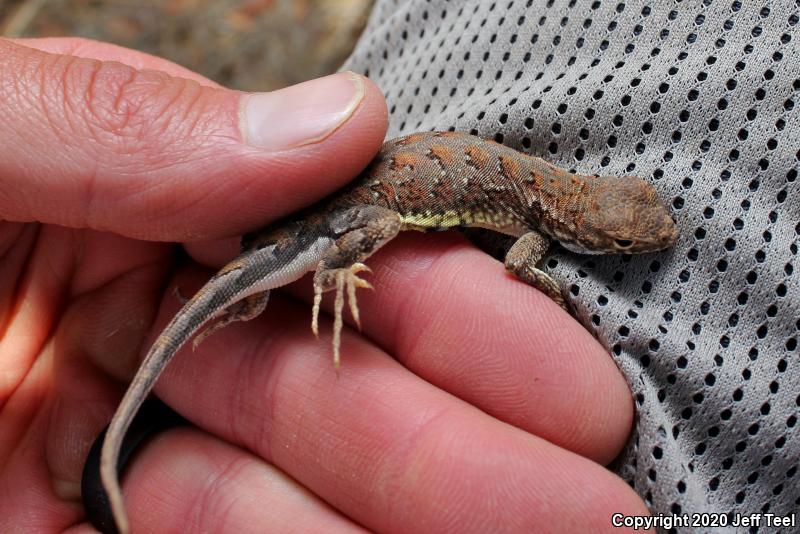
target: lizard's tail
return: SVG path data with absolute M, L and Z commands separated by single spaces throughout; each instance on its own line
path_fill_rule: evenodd
M 263 310 L 269 290 L 295 281 L 314 268 L 334 241 L 321 229 L 327 227 L 323 220 L 318 227 L 308 228 L 306 222 L 295 222 L 295 226 L 276 231 L 276 235 L 292 235 L 300 237 L 287 240 L 267 239 L 268 244 L 255 242 L 244 252 L 221 270 L 185 304 L 152 345 L 132 381 L 108 427 L 101 451 L 100 472 L 101 483 L 107 494 L 113 517 L 119 532 L 126 534 L 129 528 L 117 475 L 117 469 L 122 442 L 135 415 L 152 389 L 158 377 L 175 354 L 189 339 L 220 314 L 228 312 L 228 316 L 220 320 L 220 326 L 234 320 L 245 320 L 255 317 Z M 201 332 L 197 339 L 201 339 L 205 332 Z M 207 332 L 216 328 L 213 324 Z
M 230 294 L 229 285 L 219 283 L 219 274 L 213 278 L 181 309 L 155 341 L 145 357 L 123 398 L 107 429 L 101 450 L 100 471 L 101 483 L 107 494 L 113 518 L 119 532 L 125 534 L 129 532 L 130 528 L 125 511 L 117 471 L 122 443 L 134 417 L 153 388 L 157 379 L 177 351 L 195 334 L 216 317 L 210 310 L 221 310 L 239 300 L 236 295 Z

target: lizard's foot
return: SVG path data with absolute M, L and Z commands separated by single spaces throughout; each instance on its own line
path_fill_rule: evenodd
M 544 293 L 563 309 L 569 313 L 570 311 L 563 294 L 557 282 L 546 273 L 535 266 L 543 258 L 549 246 L 549 240 L 539 232 L 531 231 L 520 237 L 511 247 L 505 257 L 505 267 L 521 280 L 535 287 Z
M 224 310 L 223 314 L 214 322 L 210 323 L 205 329 L 196 334 L 192 342 L 192 349 L 195 350 L 200 343 L 213 333 L 233 322 L 240 321 L 247 321 L 253 319 L 264 311 L 267 305 L 269 298 L 269 291 L 263 291 L 265 292 L 255 293 L 236 302 Z
M 314 278 L 314 301 L 312 311 L 312 332 L 318 337 L 318 316 L 323 292 L 334 289 L 336 293 L 334 309 L 333 349 L 334 359 L 334 367 L 338 370 L 340 363 L 340 348 L 341 332 L 343 324 L 342 315 L 344 303 L 344 291 L 346 287 L 350 311 L 358 328 L 361 329 L 360 318 L 356 296 L 356 288 L 374 289 L 371 284 L 357 275 L 362 271 L 371 272 L 368 266 L 357 261 L 348 267 L 331 269 L 317 272 Z
M 349 301 L 350 309 L 356 324 L 360 327 L 360 320 L 356 297 L 356 288 L 373 288 L 370 284 L 358 276 L 359 272 L 371 270 L 362 262 L 374 252 L 398 234 L 402 227 L 402 220 L 397 212 L 379 206 L 359 205 L 351 208 L 334 212 L 330 217 L 330 228 L 340 235 L 333 245 L 324 253 L 318 264 L 314 278 L 314 287 L 315 293 L 312 317 L 312 331 L 318 335 L 318 317 L 323 292 L 336 289 L 333 341 L 334 367 L 338 369 L 340 362 L 340 344 L 345 285 Z

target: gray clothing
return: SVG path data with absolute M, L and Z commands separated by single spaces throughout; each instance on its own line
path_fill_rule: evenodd
M 631 439 L 613 468 L 639 493 L 654 513 L 769 512 L 784 515 L 800 509 L 798 414 L 800 403 L 800 266 L 797 261 L 800 230 L 800 33 L 800 2 L 788 0 L 625 0 L 500 0 L 494 1 L 378 0 L 364 34 L 345 67 L 368 75 L 385 91 L 391 113 L 390 136 L 431 129 L 470 131 L 583 173 L 639 175 L 654 184 L 672 208 L 682 234 L 677 247 L 664 253 L 633 257 L 585 257 L 558 250 L 547 263 L 548 271 L 564 283 L 583 323 L 606 345 L 633 389 L 638 416 Z

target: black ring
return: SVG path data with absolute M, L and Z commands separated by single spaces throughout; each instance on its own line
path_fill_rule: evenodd
M 122 442 L 117 468 L 117 476 L 121 478 L 125 468 L 136 451 L 153 436 L 173 427 L 186 424 L 186 420 L 157 398 L 151 396 L 142 404 Z M 119 534 L 112 515 L 108 497 L 102 485 L 100 475 L 100 456 L 103 442 L 108 426 L 106 426 L 95 440 L 88 454 L 84 465 L 81 482 L 81 497 L 87 518 L 92 525 L 104 534 Z

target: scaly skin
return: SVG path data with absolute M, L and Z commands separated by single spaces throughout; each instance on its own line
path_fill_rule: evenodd
M 439 230 L 455 227 L 478 226 L 516 236 L 535 230 L 559 242 L 567 248 L 582 253 L 635 253 L 659 250 L 670 247 L 677 238 L 677 228 L 651 185 L 636 177 L 598 177 L 573 174 L 558 168 L 547 162 L 496 143 L 460 133 L 433 132 L 410 135 L 387 142 L 365 172 L 328 206 L 367 204 L 378 205 L 400 213 L 406 229 Z
M 518 277 L 541 290 L 566 309 L 565 301 L 557 283 L 536 267 L 553 239 L 572 251 L 591 254 L 652 252 L 671 247 L 679 236 L 674 222 L 651 185 L 636 177 L 594 177 L 569 173 L 541 160 L 496 143 L 462 133 L 436 132 L 407 135 L 387 142 L 371 164 L 350 186 L 303 212 L 244 238 L 240 255 L 217 273 L 177 314 L 150 348 L 111 422 L 101 452 L 101 481 L 108 494 L 114 519 L 120 533 L 129 531 L 116 470 L 122 440 L 133 418 L 166 365 L 180 347 L 196 333 L 195 344 L 215 329 L 237 320 L 249 320 L 264 310 L 270 290 L 290 283 L 314 270 L 315 297 L 312 315 L 312 330 L 317 334 L 317 319 L 323 291 L 336 290 L 333 345 L 335 367 L 340 364 L 339 344 L 346 290 L 354 320 L 359 323 L 355 288 L 371 286 L 357 275 L 368 268 L 361 262 L 403 230 L 431 231 L 460 227 L 482 227 L 518 238 L 506 254 L 505 266 Z

